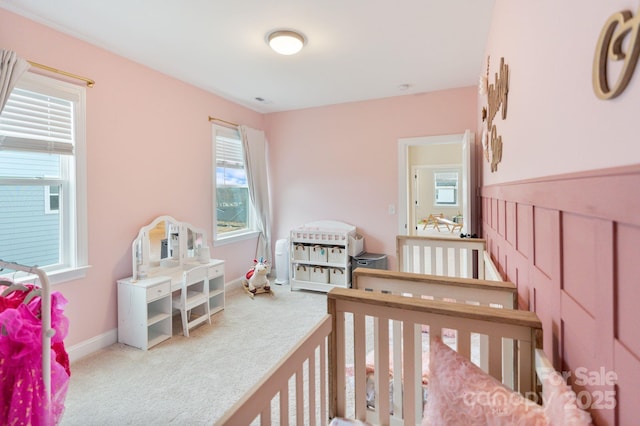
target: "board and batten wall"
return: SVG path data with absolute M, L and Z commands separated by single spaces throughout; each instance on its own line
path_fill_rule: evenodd
M 570 381 L 582 404 L 589 407 L 597 424 L 632 424 L 629 420 L 637 414 L 637 397 L 640 393 L 640 329 L 637 325 L 640 268 L 638 243 L 640 239 L 640 217 L 634 213 L 640 211 L 640 198 L 619 197 L 619 192 L 637 193 L 640 183 L 640 166 L 631 166 L 486 187 L 482 190 L 483 230 L 490 251 L 504 277 L 518 286 L 520 308 L 535 311 L 543 323 L 545 352 L 553 358 L 556 369 L 571 373 Z

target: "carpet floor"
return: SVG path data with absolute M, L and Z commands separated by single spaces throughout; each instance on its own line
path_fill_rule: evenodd
M 211 425 L 218 419 L 304 336 L 326 313 L 326 295 L 322 293 L 290 290 L 289 286 L 273 286 L 275 295 L 259 295 L 252 299 L 239 287 L 227 292 L 225 310 L 213 316 L 211 325 L 205 324 L 193 329 L 188 338 L 183 337 L 178 317 L 174 318 L 173 337 L 148 351 L 144 351 L 117 343 L 71 364 L 71 377 L 61 426 L 80 425 Z

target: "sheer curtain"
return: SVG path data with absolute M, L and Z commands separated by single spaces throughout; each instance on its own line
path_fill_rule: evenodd
M 22 58 L 18 57 L 15 52 L 2 49 L 0 51 L 0 113 L 1 113 L 12 91 L 21 75 L 28 70 L 30 66 L 28 62 Z
M 270 248 L 271 241 L 270 218 L 270 207 L 268 177 L 267 168 L 267 141 L 263 131 L 254 129 L 242 125 L 238 127 L 242 141 L 244 154 L 245 166 L 248 182 L 249 194 L 256 211 L 257 221 L 257 227 L 260 233 L 256 250 L 255 258 L 263 257 L 270 262 L 272 258 Z

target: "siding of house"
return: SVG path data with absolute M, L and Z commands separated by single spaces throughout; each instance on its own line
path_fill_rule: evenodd
M 0 185 L 0 259 L 18 262 L 23 264 L 44 266 L 59 263 L 59 251 L 60 215 L 56 213 L 47 213 L 45 208 L 46 196 L 45 186 L 40 185 L 18 186 Z M 0 156 L 0 175 L 7 177 L 46 177 L 59 175 L 59 161 L 57 156 L 41 155 L 34 156 L 30 154 L 2 152 Z

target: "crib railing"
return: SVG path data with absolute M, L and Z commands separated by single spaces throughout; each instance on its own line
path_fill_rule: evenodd
M 474 305 L 498 307 L 510 309 L 515 309 L 517 301 L 517 287 L 511 282 L 448 277 L 442 276 L 372 269 L 359 268 L 354 271 L 351 288 L 419 298 L 462 303 Z
M 434 275 L 495 280 L 502 280 L 490 257 L 486 253 L 486 243 L 485 239 L 469 238 L 445 238 L 398 235 L 396 239 L 398 266 L 399 271 Z
M 516 375 L 513 388 L 522 393 L 534 391 L 536 380 L 533 366 L 534 351 L 542 345 L 542 326 L 536 315 L 531 312 L 445 302 L 358 290 L 334 288 L 328 294 L 328 308 L 333 320 L 333 332 L 329 341 L 329 381 L 330 387 L 329 416 L 351 417 L 374 424 L 418 424 L 422 416 L 421 352 L 425 349 L 418 337 L 427 326 L 429 340 L 454 331 L 456 351 L 471 360 L 472 340 L 478 335 L 486 335 L 489 342 L 486 372 L 503 382 L 503 372 L 505 364 L 516 363 Z M 365 362 L 368 350 L 374 352 L 376 371 L 384 370 L 377 366 L 387 366 L 391 357 L 395 358 L 393 364 L 402 366 L 402 374 L 393 374 L 393 394 L 390 397 L 389 378 L 386 372 L 374 375 L 375 407 L 367 406 L 366 391 L 367 374 Z M 347 400 L 347 377 L 343 373 L 349 363 L 353 363 L 353 397 Z M 504 359 L 503 343 L 509 340 L 517 341 L 515 359 Z M 393 328 L 399 328 L 401 339 L 393 332 Z M 353 413 L 346 411 L 353 404 Z
M 222 418 L 217 421 L 215 425 L 248 425 L 259 419 L 260 426 L 272 425 L 272 416 L 279 420 L 274 424 L 288 426 L 290 417 L 296 418 L 295 424 L 303 424 L 311 426 L 328 424 L 327 340 L 331 332 L 332 322 L 330 315 L 326 315 L 291 351 L 262 378 L 254 388 L 243 396 Z

